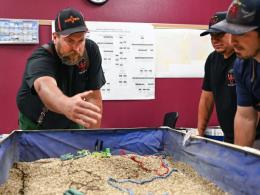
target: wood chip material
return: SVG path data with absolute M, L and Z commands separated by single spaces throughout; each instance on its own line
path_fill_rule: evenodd
M 73 188 L 85 194 L 101 195 L 111 194 L 115 195 L 120 194 L 128 194 L 117 189 L 108 184 L 108 177 L 119 180 L 123 179 L 142 180 L 147 180 L 157 176 L 155 171 L 149 170 L 158 170 L 158 173 L 165 173 L 165 168 L 161 166 L 161 162 L 160 158 L 153 156 L 136 156 L 136 158 L 146 169 L 142 168 L 140 164 L 130 159 L 129 155 L 123 156 L 113 156 L 110 158 L 96 158 L 92 156 L 71 160 L 63 161 L 59 159 L 43 159 L 33 162 L 26 163 L 22 162 L 16 163 L 10 171 L 10 176 L 8 181 L 4 184 L 0 186 L 0 194 L 18 195 L 60 195 L 70 188 Z M 207 181 L 200 176 L 189 166 L 180 162 L 175 162 L 171 159 L 167 159 L 169 170 L 174 168 L 179 171 L 173 172 L 169 177 L 162 179 L 157 179 L 151 182 L 142 185 L 131 183 L 113 183 L 122 189 L 130 189 L 135 195 L 148 194 L 153 195 L 157 194 L 164 195 L 192 195 L 196 194 L 207 195 L 218 195 L 227 194 L 219 189 L 215 184 Z

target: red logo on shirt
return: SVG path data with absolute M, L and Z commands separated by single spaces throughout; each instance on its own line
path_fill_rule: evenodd
M 79 70 L 80 75 L 81 74 L 85 72 L 86 72 L 87 68 L 88 70 L 88 65 L 86 59 L 83 58 L 78 64 L 77 66 Z
M 227 78 L 228 82 L 228 86 L 235 86 L 236 84 L 234 75 L 234 71 L 235 70 L 231 69 L 228 71 Z

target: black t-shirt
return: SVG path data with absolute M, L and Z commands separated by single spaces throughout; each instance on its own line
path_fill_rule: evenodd
M 225 141 L 233 143 L 234 135 L 234 119 L 236 111 L 237 106 L 236 95 L 236 85 L 234 77 L 233 65 L 236 58 L 235 54 L 231 55 L 228 59 L 224 59 L 223 54 L 218 53 L 215 51 L 208 56 L 205 66 L 205 72 L 202 89 L 206 91 L 210 91 L 213 93 L 216 110 L 219 123 L 224 133 L 225 137 Z
M 78 93 L 90 90 L 99 90 L 106 82 L 101 64 L 102 62 L 101 54 L 97 45 L 94 41 L 87 39 L 86 42 L 86 46 L 87 54 L 84 59 L 80 61 L 78 65 L 70 66 L 63 64 L 57 54 L 53 43 L 48 43 L 52 52 L 49 51 L 42 47 L 38 48 L 31 56 L 28 60 L 23 77 L 22 84 L 17 95 L 17 105 L 20 111 L 27 117 L 34 122 L 37 122 L 44 107 L 44 106 L 36 92 L 35 92 L 33 84 L 36 79 L 43 76 L 51 76 L 55 79 L 60 90 L 66 95 L 70 97 Z M 48 111 L 43 120 L 41 127 L 43 129 L 65 129 L 70 127 L 73 122 L 68 119 L 63 115 Z

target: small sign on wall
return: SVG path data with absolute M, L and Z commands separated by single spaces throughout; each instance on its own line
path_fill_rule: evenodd
M 39 42 L 39 22 L 38 20 L 12 19 L 1 19 L 0 17 L 0 44 L 38 44 Z

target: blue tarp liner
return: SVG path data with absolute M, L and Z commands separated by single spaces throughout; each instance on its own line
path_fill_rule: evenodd
M 174 160 L 185 162 L 193 167 L 199 174 L 218 185 L 222 189 L 227 192 L 238 195 L 241 194 L 260 194 L 260 156 L 256 154 L 235 148 L 216 142 L 201 138 L 193 138 L 187 145 L 183 146 L 182 144 L 184 133 L 179 131 L 167 128 L 138 128 L 134 129 L 111 129 L 89 130 L 72 130 L 14 131 L 10 136 L 0 143 L 0 184 L 4 183 L 8 177 L 9 170 L 15 162 L 19 161 L 24 162 L 29 162 L 44 158 L 57 157 L 68 152 L 75 153 L 79 150 L 86 149 L 94 151 L 97 140 L 103 141 L 103 148 L 110 148 L 113 155 L 118 155 L 122 149 L 127 153 L 136 153 L 142 155 L 150 155 L 158 153 L 165 152 L 173 156 Z

